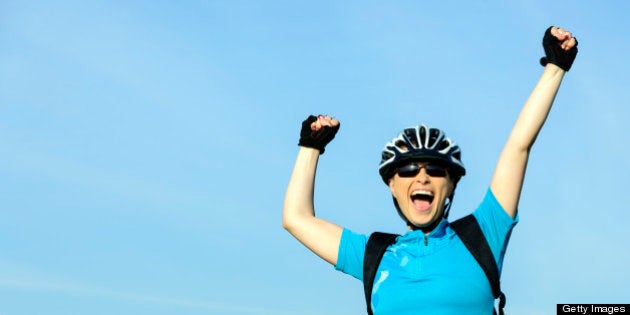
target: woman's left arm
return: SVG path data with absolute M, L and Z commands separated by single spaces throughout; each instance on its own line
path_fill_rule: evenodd
M 567 31 L 560 28 L 550 27 L 545 34 L 543 42 L 547 57 L 540 61 L 547 64 L 538 82 L 523 107 L 500 155 L 490 184 L 490 188 L 500 204 L 511 217 L 515 217 L 525 174 L 528 159 L 531 148 L 549 113 L 566 71 L 569 69 L 577 52 L 577 40 Z

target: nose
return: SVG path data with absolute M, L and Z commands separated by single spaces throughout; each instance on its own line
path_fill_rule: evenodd
M 416 176 L 415 180 L 420 183 L 428 183 L 430 180 L 430 176 L 426 173 L 426 169 L 425 167 L 421 167 L 421 168 L 417 175 Z

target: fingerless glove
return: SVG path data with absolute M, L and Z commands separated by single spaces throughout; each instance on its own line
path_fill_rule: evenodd
M 577 46 L 578 46 L 576 38 L 576 45 L 571 49 L 568 52 L 561 48 L 560 44 L 560 40 L 551 34 L 551 30 L 554 26 L 550 26 L 546 31 L 544 35 L 542 43 L 546 54 L 546 56 L 541 58 L 540 61 L 541 65 L 545 66 L 549 63 L 555 64 L 564 70 L 569 71 L 576 57 L 578 51 Z
M 324 126 L 316 131 L 311 129 L 311 124 L 319 119 L 316 116 L 310 115 L 307 119 L 302 122 L 302 125 L 299 142 L 299 146 L 307 147 L 316 149 L 320 151 L 320 154 L 323 154 L 325 150 L 325 146 L 334 138 L 336 134 L 339 129 L 340 125 L 334 126 Z

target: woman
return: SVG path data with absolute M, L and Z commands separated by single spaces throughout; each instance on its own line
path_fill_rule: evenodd
M 492 314 L 494 300 L 488 281 L 480 267 L 446 220 L 457 183 L 465 173 L 459 147 L 440 130 L 422 125 L 406 129 L 384 147 L 379 173 L 391 191 L 396 209 L 410 231 L 396 239 L 383 256 L 373 285 L 371 307 L 374 314 Z M 490 185 L 482 202 L 473 213 L 479 224 L 500 270 L 510 233 L 518 220 L 517 209 L 530 150 L 547 117 L 564 75 L 570 68 L 577 53 L 577 41 L 571 33 L 561 28 L 551 27 L 544 33 L 543 44 L 546 56 L 540 60 L 545 67 L 539 80 L 525 104 L 499 157 Z M 313 201 L 315 173 L 319 156 L 334 137 L 340 125 L 337 119 L 322 115 L 310 117 L 303 122 L 297 158 L 286 193 L 283 211 L 283 227 L 318 256 L 334 265 L 336 269 L 363 280 L 362 263 L 368 236 L 358 234 L 315 216 Z

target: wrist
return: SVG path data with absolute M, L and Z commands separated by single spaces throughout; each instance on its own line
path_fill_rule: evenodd
M 558 75 L 563 76 L 567 71 L 555 64 L 549 63 L 546 65 L 545 66 L 543 72 L 544 74 L 553 75 L 553 76 Z
M 309 155 L 315 155 L 319 156 L 320 154 L 320 150 L 316 148 L 300 145 L 299 146 L 299 152 Z

